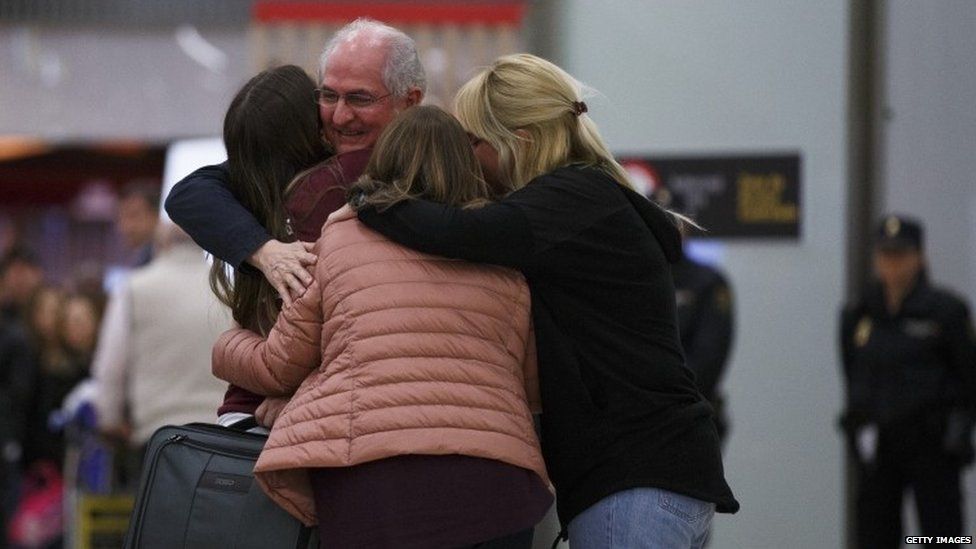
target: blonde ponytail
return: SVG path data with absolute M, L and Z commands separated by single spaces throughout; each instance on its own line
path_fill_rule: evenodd
M 514 190 L 522 187 L 534 178 L 563 166 L 574 164 L 588 166 L 604 171 L 622 186 L 631 190 L 635 188 L 626 171 L 613 157 L 594 123 L 587 113 L 588 109 L 582 97 L 583 85 L 555 64 L 531 54 L 516 54 L 501 57 L 463 86 L 455 98 L 455 112 L 465 129 L 476 137 L 487 142 L 498 152 L 501 183 Z M 669 211 L 676 225 L 688 224 L 698 227 L 691 219 Z

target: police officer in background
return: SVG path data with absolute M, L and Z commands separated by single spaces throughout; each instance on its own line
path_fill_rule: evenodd
M 872 258 L 876 278 L 863 294 L 860 302 L 848 305 L 842 313 L 841 342 L 843 369 L 847 385 L 847 408 L 841 420 L 858 463 L 856 510 L 858 547 L 899 547 L 903 540 L 901 515 L 903 492 L 911 486 L 916 504 L 921 531 L 924 536 L 958 536 L 964 534 L 962 520 L 961 468 L 973 461 L 972 430 L 976 400 L 976 342 L 967 305 L 951 292 L 929 285 L 923 250 L 923 231 L 920 223 L 905 216 L 886 216 L 878 230 Z
M 728 423 L 724 400 L 719 387 L 728 360 L 733 334 L 733 324 L 732 293 L 729 285 L 722 273 L 714 268 L 695 261 L 684 254 L 681 260 L 672 266 L 672 274 L 675 286 L 680 339 L 685 353 L 686 364 L 695 374 L 698 388 L 714 408 L 716 425 L 720 439 L 724 442 L 728 429 Z
M 719 387 L 726 368 L 733 339 L 734 315 L 732 290 L 725 276 L 718 269 L 693 260 L 684 252 L 681 259 L 672 266 L 672 276 L 675 288 L 679 334 L 687 367 L 694 372 L 698 389 L 714 408 L 716 426 L 720 439 L 724 444 L 729 428 L 724 396 Z M 649 198 L 664 207 L 681 211 L 684 205 L 667 187 L 661 186 L 656 188 L 649 194 Z M 687 226 L 681 228 L 683 244 L 687 244 Z

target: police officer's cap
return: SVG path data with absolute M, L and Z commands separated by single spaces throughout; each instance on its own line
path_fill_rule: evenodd
M 885 251 L 921 250 L 923 246 L 923 228 L 920 221 L 903 215 L 888 215 L 883 218 L 878 228 L 875 244 L 877 249 Z

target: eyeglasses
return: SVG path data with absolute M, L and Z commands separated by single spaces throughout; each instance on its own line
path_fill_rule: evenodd
M 315 94 L 316 100 L 320 105 L 327 106 L 336 106 L 341 98 L 347 106 L 353 108 L 367 108 L 394 94 L 391 93 L 378 97 L 375 97 L 367 93 L 361 93 L 357 92 L 342 94 L 327 88 L 315 88 Z

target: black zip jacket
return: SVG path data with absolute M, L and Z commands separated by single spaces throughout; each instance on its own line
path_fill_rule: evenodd
M 946 416 L 955 411 L 972 417 L 976 412 L 976 347 L 969 312 L 965 302 L 949 292 L 930 285 L 924 272 L 897 312 L 892 315 L 887 309 L 882 287 L 878 282 L 868 288 L 862 301 L 846 308 L 842 314 L 841 345 L 844 373 L 847 384 L 847 407 L 843 424 L 853 433 L 861 424 L 872 423 L 885 429 L 932 413 Z
M 480 208 L 463 210 L 425 201 L 406 201 L 381 214 L 368 207 L 358 214 L 365 224 L 399 243 L 427 253 L 515 267 L 524 273 L 531 288 L 543 407 L 542 444 L 548 470 L 557 490 L 559 517 L 564 526 L 581 512 L 610 494 L 635 487 L 657 487 L 716 503 L 719 512 L 734 512 L 740 508 L 725 480 L 717 435 L 710 407 L 695 386 L 692 373 L 684 366 L 676 324 L 675 297 L 669 264 L 680 256 L 680 236 L 669 215 L 639 195 L 624 188 L 600 170 L 573 166 L 562 168 L 537 178 L 499 202 Z

